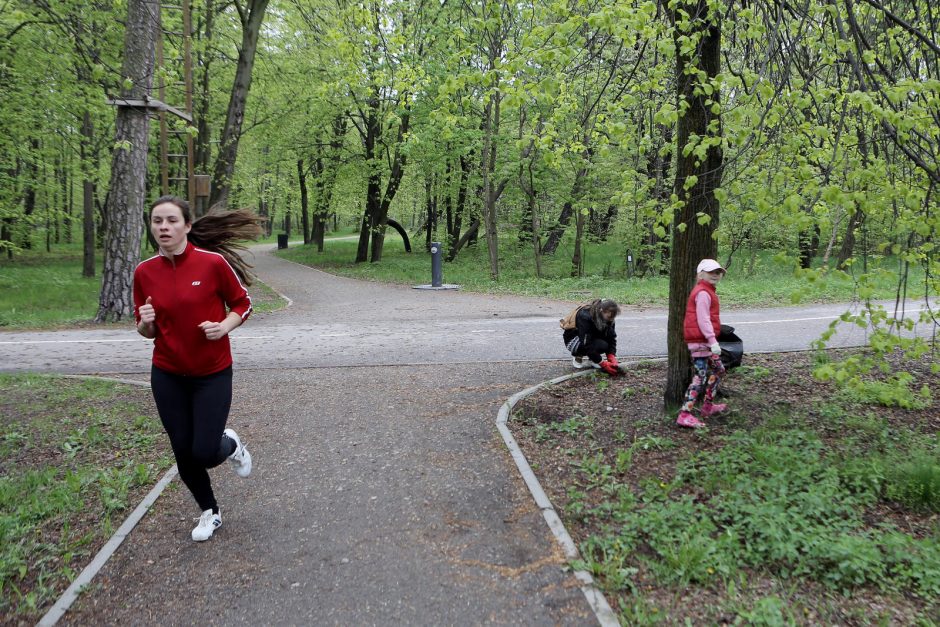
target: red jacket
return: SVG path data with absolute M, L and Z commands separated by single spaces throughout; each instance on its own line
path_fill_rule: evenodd
M 229 335 L 214 341 L 208 340 L 199 324 L 205 321 L 221 322 L 230 311 L 238 313 L 244 321 L 251 313 L 251 300 L 246 289 L 233 269 L 221 254 L 198 248 L 188 242 L 183 252 L 171 259 L 161 253 L 140 263 L 135 271 L 133 289 L 136 321 L 140 323 L 139 308 L 149 296 L 155 311 L 156 334 L 154 341 L 153 364 L 171 373 L 189 376 L 204 376 L 224 370 L 232 364 Z
M 697 295 L 704 290 L 710 295 L 710 302 L 709 318 L 715 334 L 720 333 L 719 300 L 714 285 L 705 281 L 699 281 L 692 290 L 688 299 L 684 321 L 684 339 L 688 344 L 699 343 L 707 343 L 707 339 L 698 322 L 695 301 Z

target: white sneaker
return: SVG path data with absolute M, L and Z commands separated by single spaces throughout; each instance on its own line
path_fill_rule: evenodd
M 581 369 L 587 367 L 583 362 L 583 358 L 576 357 L 572 357 L 572 366 L 577 369 Z
M 205 541 L 212 537 L 214 532 L 222 523 L 220 513 L 215 513 L 210 509 L 204 511 L 198 520 L 197 526 L 192 530 L 191 535 L 193 540 L 199 542 Z
M 236 445 L 235 451 L 229 456 L 229 460 L 232 464 L 237 475 L 241 477 L 246 477 L 250 475 L 252 468 L 252 458 L 246 447 L 242 443 L 236 432 L 232 429 L 225 429 L 223 434 L 233 440 Z

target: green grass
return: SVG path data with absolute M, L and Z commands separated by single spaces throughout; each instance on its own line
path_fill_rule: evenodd
M 668 301 L 668 276 L 628 278 L 622 250 L 613 243 L 589 243 L 586 249 L 585 276 L 577 278 L 570 277 L 571 248 L 563 244 L 553 256 L 543 258 L 543 277 L 537 278 L 530 246 L 520 246 L 513 240 L 501 240 L 500 245 L 500 280 L 495 282 L 490 278 L 488 255 L 484 241 L 463 250 L 454 262 L 444 262 L 443 282 L 459 284 L 463 289 L 487 293 L 506 293 L 580 301 L 600 297 L 611 297 L 621 303 L 633 305 L 664 306 Z M 843 302 L 856 298 L 856 285 L 853 276 L 830 273 L 819 276 L 797 276 L 793 269 L 769 252 L 759 256 L 754 273 L 749 276 L 733 267 L 719 288 L 723 306 L 779 306 L 802 302 Z M 317 253 L 314 247 L 296 245 L 277 253 L 285 258 L 349 277 L 382 282 L 410 285 L 430 283 L 430 254 L 424 250 L 423 239 L 412 242 L 413 253 L 406 253 L 401 238 L 393 231 L 386 236 L 382 262 L 354 264 L 357 240 L 326 240 L 323 253 Z M 886 270 L 873 274 L 872 299 L 893 299 L 896 289 L 891 260 L 879 260 Z M 870 269 L 876 267 L 876 261 L 871 261 Z
M 95 251 L 98 262 L 95 278 L 82 278 L 82 252 L 78 245 L 58 246 L 50 253 L 43 251 L 24 251 L 17 253 L 13 260 L 0 259 L 0 329 L 42 329 L 86 323 L 92 320 L 97 312 L 101 281 L 101 251 Z M 257 279 L 249 289 L 257 313 L 283 308 L 285 301 Z M 153 254 L 148 250 L 144 256 Z
M 0 328 L 46 327 L 70 324 L 92 319 L 97 310 L 100 287 L 100 270 L 98 277 L 86 278 L 81 276 L 82 261 L 81 254 L 73 249 L 48 253 L 31 251 L 20 254 L 12 261 L 0 261 Z
M 0 623 L 35 622 L 84 566 L 121 521 L 172 462 L 172 456 L 155 413 L 148 390 L 103 381 L 66 379 L 35 375 L 0 375 Z

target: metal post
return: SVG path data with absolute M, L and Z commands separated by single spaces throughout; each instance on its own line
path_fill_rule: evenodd
M 626 264 L 627 274 L 629 278 L 632 278 L 634 273 L 634 261 L 632 253 L 629 249 L 626 256 Z
M 443 285 L 442 270 L 442 257 L 441 242 L 432 242 L 430 248 L 432 263 L 432 287 L 440 287 Z

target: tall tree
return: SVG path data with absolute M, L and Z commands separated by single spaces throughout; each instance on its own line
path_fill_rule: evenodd
M 721 185 L 723 163 L 720 90 L 716 79 L 720 71 L 721 39 L 721 16 L 718 7 L 706 0 L 681 0 L 670 4 L 673 8 L 670 13 L 676 48 L 677 109 L 680 113 L 677 131 L 677 162 L 674 193 L 680 199 L 672 233 L 668 323 L 667 328 L 668 359 L 666 387 L 664 397 L 667 407 L 679 405 L 690 379 L 690 358 L 683 337 L 683 324 L 687 298 L 694 281 L 697 262 L 701 259 L 717 257 L 717 242 L 714 237 L 719 221 L 719 202 L 714 193 Z
M 111 170 L 111 187 L 106 207 L 108 222 L 105 240 L 104 268 L 96 322 L 116 321 L 132 314 L 133 306 L 132 288 L 134 271 L 139 261 L 141 237 L 145 207 L 149 125 L 149 111 L 139 104 L 148 98 L 152 88 L 158 4 L 150 0 L 129 0 L 122 69 L 124 80 L 121 96 L 122 101 L 138 104 L 119 104 L 116 122 L 115 145 Z
M 249 0 L 245 5 L 239 0 L 233 2 L 242 26 L 242 40 L 238 52 L 238 59 L 225 122 L 222 130 L 219 149 L 214 168 L 213 185 L 209 202 L 210 206 L 218 205 L 227 206 L 245 114 L 245 110 L 252 79 L 252 74 L 262 22 L 269 0 Z

